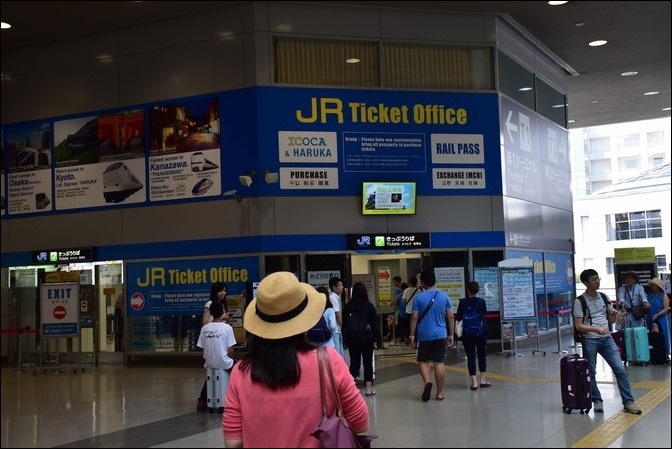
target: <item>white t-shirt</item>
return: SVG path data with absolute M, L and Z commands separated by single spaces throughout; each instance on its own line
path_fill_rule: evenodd
M 203 356 L 205 360 L 204 366 L 206 369 L 211 368 L 226 370 L 230 369 L 233 365 L 234 361 L 228 354 L 228 349 L 236 344 L 236 339 L 232 328 L 228 323 L 221 322 L 212 322 L 208 323 L 202 327 L 197 344 L 198 347 L 203 348 Z
M 339 295 L 332 291 L 329 297 L 333 307 L 335 313 L 339 313 L 341 312 L 340 295 Z M 341 333 L 341 328 L 337 324 L 337 330 L 333 333 Z

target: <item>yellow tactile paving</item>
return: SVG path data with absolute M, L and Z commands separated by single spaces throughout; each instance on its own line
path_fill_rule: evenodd
M 671 388 L 671 382 L 669 379 L 664 381 L 654 381 L 650 380 L 634 382 L 631 387 L 651 390 L 635 401 L 642 410 L 641 416 L 623 412 L 615 414 L 578 441 L 569 447 L 574 448 L 603 448 L 607 447 L 670 396 Z M 494 373 L 490 371 L 487 378 L 508 382 L 560 383 L 559 378 L 531 378 L 513 377 Z M 445 370 L 462 373 L 466 372 L 466 367 L 447 365 Z M 415 362 L 415 355 L 391 357 L 400 361 L 409 362 Z M 606 383 L 613 384 L 613 381 L 598 381 L 598 383 Z
M 634 384 L 632 388 L 650 388 L 651 390 L 642 397 L 637 399 L 637 404 L 642 410 L 642 415 L 635 415 L 628 413 L 619 413 L 614 415 L 595 429 L 569 447 L 576 448 L 606 448 L 626 431 L 653 410 L 659 404 L 669 397 L 671 384 L 669 379 L 665 381 L 642 381 Z

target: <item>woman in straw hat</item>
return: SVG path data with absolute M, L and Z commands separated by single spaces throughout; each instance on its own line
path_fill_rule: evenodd
M 626 327 L 646 327 L 646 312 L 649 306 L 647 296 L 642 285 L 638 283 L 640 277 L 635 273 L 630 271 L 623 273 L 622 277 L 624 284 L 618 289 L 617 296 L 619 302 L 619 306 L 625 308 L 627 312 L 627 320 Z M 633 307 L 642 305 L 644 309 L 644 315 L 640 317 L 633 316 Z
M 291 272 L 275 272 L 266 277 L 258 284 L 257 297 L 250 302 L 245 312 L 243 326 L 251 335 L 250 351 L 233 367 L 225 403 L 223 430 L 225 447 L 319 447 L 319 441 L 311 435 L 323 416 L 321 402 L 318 357 L 316 348 L 306 340 L 306 332 L 315 325 L 324 312 L 326 296 L 307 284 L 300 282 Z M 326 352 L 330 360 L 345 419 L 356 434 L 368 430 L 369 413 L 367 405 L 356 386 L 343 359 L 333 347 L 325 347 Z M 334 402 L 328 394 L 328 413 L 332 416 L 335 412 Z
M 669 299 L 664 291 L 664 286 L 663 281 L 657 277 L 648 281 L 648 285 L 650 289 L 648 296 L 650 307 L 647 312 L 647 324 L 650 330 L 655 322 L 658 326 L 658 329 L 664 336 L 665 351 L 669 360 L 670 354 L 670 329 L 668 321 L 669 303 Z

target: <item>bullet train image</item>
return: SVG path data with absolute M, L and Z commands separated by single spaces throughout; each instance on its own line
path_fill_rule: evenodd
M 124 200 L 134 193 L 143 188 L 143 185 L 140 181 L 128 168 L 123 162 L 115 162 L 107 167 L 103 174 L 103 193 L 105 201 L 109 203 L 118 203 Z
M 210 170 L 218 168 L 218 165 L 207 159 L 203 153 L 199 151 L 192 154 L 191 159 L 191 168 L 193 172 L 198 172 Z

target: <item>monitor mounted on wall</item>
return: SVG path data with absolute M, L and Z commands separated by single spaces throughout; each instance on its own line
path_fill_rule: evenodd
M 416 183 L 411 181 L 405 182 L 363 181 L 362 186 L 362 207 L 361 211 L 363 215 L 414 215 L 416 212 Z

